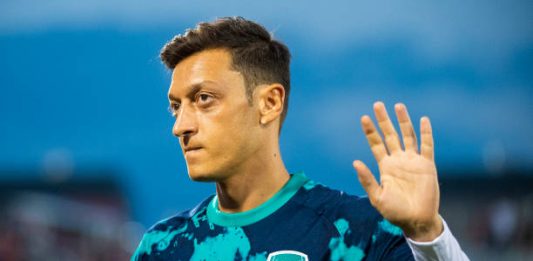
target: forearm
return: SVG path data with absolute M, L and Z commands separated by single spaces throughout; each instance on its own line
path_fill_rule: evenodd
M 444 220 L 442 220 L 444 228 L 442 233 L 437 238 L 432 241 L 428 242 L 418 242 L 406 237 L 406 240 L 413 253 L 415 260 L 426 260 L 430 261 L 439 260 L 457 260 L 459 261 L 470 260 L 462 250 L 459 244 L 455 238 L 452 234 Z

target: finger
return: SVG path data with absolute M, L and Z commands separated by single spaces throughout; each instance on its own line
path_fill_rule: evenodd
M 391 154 L 401 150 L 401 148 L 398 135 L 389 117 L 384 104 L 381 102 L 376 102 L 374 105 L 374 111 L 380 128 L 383 133 L 386 145 L 388 149 Z
M 396 116 L 397 115 L 400 128 L 402 134 L 402 138 L 404 146 L 406 151 L 410 150 L 413 151 L 418 152 L 417 143 L 417 139 L 412 122 L 408 113 L 405 105 L 401 103 L 395 105 Z
M 362 186 L 367 193 L 371 203 L 375 206 L 378 201 L 379 196 L 381 191 L 381 188 L 369 169 L 363 162 L 357 160 L 353 162 L 354 169 L 356 169 L 358 178 Z
M 431 124 L 429 118 L 425 116 L 421 118 L 420 122 L 421 138 L 421 145 L 420 152 L 421 150 L 421 155 L 430 160 L 434 160 L 434 145 L 433 140 L 432 129 Z
M 388 155 L 387 151 L 382 139 L 374 125 L 371 119 L 368 115 L 364 115 L 361 119 L 362 128 L 365 134 L 369 144 L 372 152 L 375 158 L 378 163 L 386 156 Z

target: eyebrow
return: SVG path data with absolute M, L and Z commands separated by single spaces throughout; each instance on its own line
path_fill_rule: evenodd
M 201 83 L 197 83 L 192 85 L 187 88 L 189 89 L 187 92 L 186 97 L 191 97 L 193 96 L 204 87 L 204 83 L 203 82 Z M 171 93 L 168 94 L 168 99 L 171 101 L 180 101 L 180 99 Z

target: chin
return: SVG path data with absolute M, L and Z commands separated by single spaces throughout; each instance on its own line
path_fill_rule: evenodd
M 188 166 L 188 173 L 189 177 L 192 181 L 203 182 L 215 182 L 219 180 L 220 180 L 220 178 L 217 174 L 210 171 L 203 170 L 203 171 L 197 168 L 191 167 Z
M 212 177 L 200 175 L 194 175 L 190 173 L 189 172 L 189 177 L 192 181 L 201 182 L 213 182 L 217 180 L 212 178 Z

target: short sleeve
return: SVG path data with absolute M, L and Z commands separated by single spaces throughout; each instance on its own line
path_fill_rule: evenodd
M 403 231 L 398 227 L 392 224 L 384 218 L 381 218 L 373 232 L 370 246 L 368 250 L 367 260 L 415 260 L 412 252 L 403 235 Z

